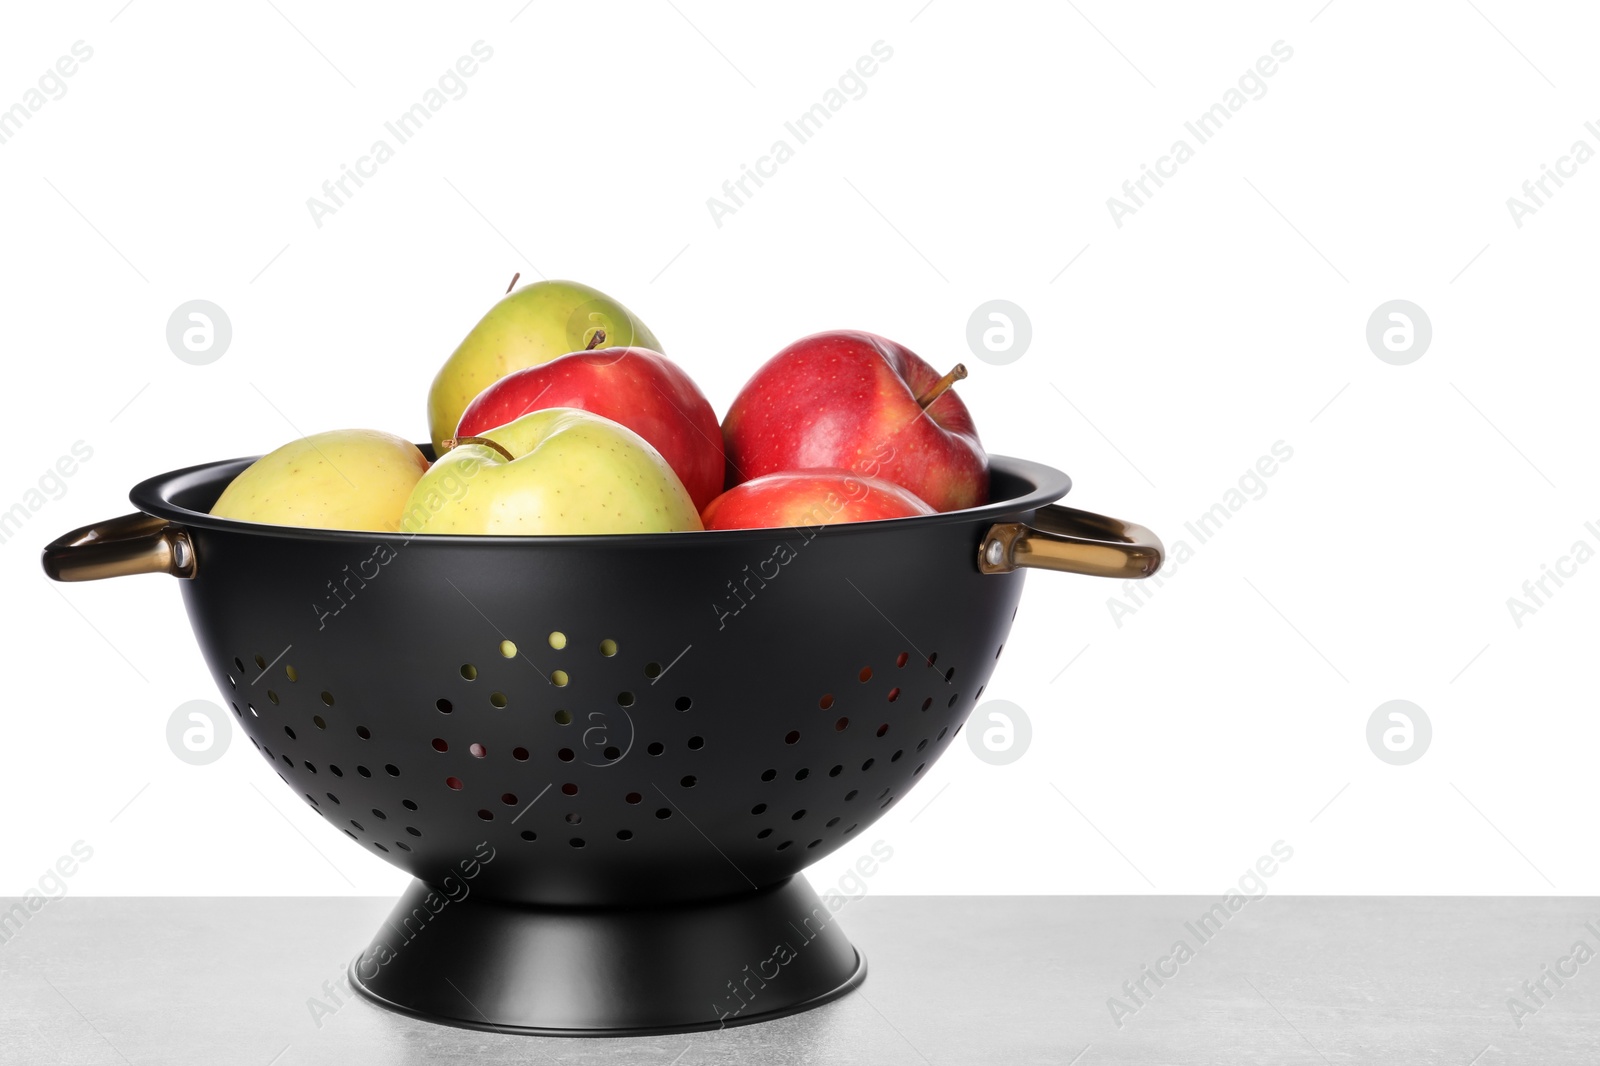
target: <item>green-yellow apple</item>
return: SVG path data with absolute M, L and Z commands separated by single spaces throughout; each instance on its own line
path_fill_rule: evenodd
M 609 419 L 575 408 L 550 408 L 534 412 L 460 442 L 440 458 L 418 482 L 403 510 L 402 528 L 409 533 L 502 535 L 569 535 L 697 531 L 703 528 L 689 495 L 667 461 L 637 433 Z
M 395 435 L 375 430 L 352 429 L 324 432 L 300 438 L 262 457 L 239 474 L 225 489 L 210 511 L 216 516 L 263 523 L 324 528 L 397 532 L 405 503 L 429 464 L 415 445 Z
M 658 352 L 662 350 L 654 335 L 624 305 L 595 289 L 577 282 L 544 280 L 511 292 L 490 309 L 450 356 L 433 381 L 428 400 L 430 435 L 436 449 L 442 449 L 446 439 L 454 436 L 464 409 L 479 393 L 506 374 L 590 347 L 597 332 L 603 329 L 607 346 L 623 348 L 635 346 Z

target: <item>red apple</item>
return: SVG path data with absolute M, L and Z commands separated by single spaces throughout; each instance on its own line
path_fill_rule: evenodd
M 778 472 L 833 468 L 895 482 L 941 512 L 985 503 L 988 490 L 988 460 L 965 405 L 948 387 L 966 373 L 960 366 L 944 377 L 909 349 L 877 335 L 859 331 L 831 331 L 808 336 L 783 349 L 758 370 L 735 399 L 722 425 L 732 484 Z
M 567 354 L 504 376 L 480 393 L 466 408 L 456 429 L 456 437 L 478 436 L 536 410 L 558 407 L 580 408 L 615 421 L 639 434 L 661 454 L 682 482 L 698 510 L 714 499 L 724 486 L 725 462 L 722 437 L 713 408 L 686 372 L 662 355 L 646 348 L 611 348 Z
M 932 508 L 907 490 L 884 479 L 854 474 L 845 470 L 815 470 L 764 475 L 742 483 L 718 496 L 703 511 L 702 522 L 707 530 L 813 526 L 915 516 L 935 513 Z

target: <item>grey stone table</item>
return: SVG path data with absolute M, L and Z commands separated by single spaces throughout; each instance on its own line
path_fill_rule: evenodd
M 1196 924 L 1215 900 L 1192 897 L 867 897 L 848 904 L 840 921 L 870 962 L 866 985 L 831 1005 L 773 1022 L 693 1035 L 607 1039 L 524 1038 L 432 1026 L 328 991 L 389 910 L 389 900 L 304 898 L 179 899 L 69 898 L 49 902 L 17 930 L 0 926 L 0 1063 L 223 1064 L 230 1066 L 383 1063 L 888 1064 L 1296 1063 L 1584 1064 L 1600 1060 L 1600 899 L 1268 897 L 1251 902 L 1223 923 Z

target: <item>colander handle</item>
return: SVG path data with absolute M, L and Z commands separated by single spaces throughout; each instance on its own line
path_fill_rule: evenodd
M 1021 523 L 999 523 L 990 527 L 978 550 L 978 569 L 985 574 L 1009 573 L 1020 567 L 1039 568 L 1099 577 L 1141 579 L 1153 575 L 1161 566 L 1165 550 L 1159 538 L 1149 529 L 1138 524 L 1052 504 L 1035 512 L 1036 527 Z
M 142 513 L 134 513 L 77 529 L 50 543 L 43 550 L 42 563 L 47 576 L 56 581 L 73 582 L 148 573 L 163 573 L 186 578 L 194 576 L 196 564 L 194 549 L 187 532 L 163 519 Z

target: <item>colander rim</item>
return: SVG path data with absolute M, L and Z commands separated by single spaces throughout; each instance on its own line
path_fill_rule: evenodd
M 130 490 L 129 499 L 138 510 L 188 528 L 284 539 L 371 544 L 375 540 L 405 538 L 408 545 L 481 546 L 539 545 L 660 547 L 669 544 L 715 544 L 771 539 L 775 527 L 637 534 L 515 535 L 407 534 L 275 525 L 214 516 L 179 502 L 179 496 L 190 496 L 215 487 L 209 498 L 212 502 L 229 481 L 259 456 L 207 462 L 171 471 L 143 480 Z M 834 537 L 915 525 L 919 527 L 1001 521 L 1034 511 L 1065 496 L 1073 487 L 1069 475 L 1055 468 L 1029 460 L 990 454 L 991 485 L 997 476 L 1022 482 L 1021 492 L 973 508 L 927 515 L 824 526 L 819 532 Z

